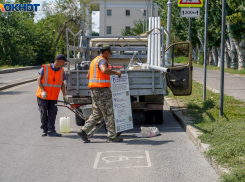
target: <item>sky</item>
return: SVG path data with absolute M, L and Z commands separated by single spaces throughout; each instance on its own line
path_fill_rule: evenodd
M 38 8 L 38 12 L 36 12 L 35 21 L 36 22 L 41 19 L 44 18 L 44 13 L 40 10 L 43 8 L 41 8 L 43 2 L 46 1 L 48 3 L 52 2 L 52 0 L 32 0 L 32 4 L 40 4 L 41 6 L 39 7 Z M 99 20 L 100 12 L 98 11 L 93 11 L 92 14 L 92 21 L 93 25 L 92 27 L 92 31 L 99 32 Z

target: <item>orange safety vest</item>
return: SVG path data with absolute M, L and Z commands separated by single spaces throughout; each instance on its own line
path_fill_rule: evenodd
M 111 86 L 110 81 L 110 76 L 105 74 L 100 71 L 98 65 L 100 60 L 105 59 L 101 56 L 98 56 L 91 62 L 90 67 L 90 72 L 89 83 L 88 87 L 90 88 L 94 88 L 99 87 L 99 88 L 104 87 L 109 87 Z M 109 69 L 109 64 L 107 61 L 108 67 Z
M 50 64 L 46 64 L 48 65 L 42 65 L 42 66 L 44 69 L 44 74 L 41 82 L 42 82 L 44 89 L 46 92 L 48 96 L 46 99 L 47 100 L 58 100 L 58 98 L 62 84 L 63 84 L 63 77 L 64 69 L 62 68 L 57 71 L 56 72 L 52 70 Z M 38 97 L 42 99 L 41 94 L 42 92 L 39 86 L 36 93 L 36 94 Z

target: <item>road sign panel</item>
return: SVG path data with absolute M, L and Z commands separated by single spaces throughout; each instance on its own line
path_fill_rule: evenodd
M 192 18 L 196 17 L 200 17 L 200 8 L 181 8 L 181 17 L 185 18 L 186 17 L 194 17 Z
M 203 7 L 203 0 L 178 0 L 178 6 L 181 7 Z

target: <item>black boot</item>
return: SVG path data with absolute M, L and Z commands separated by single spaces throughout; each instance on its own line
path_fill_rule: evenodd
M 87 135 L 83 130 L 81 130 L 77 133 L 84 142 L 85 143 L 90 143 L 90 139 L 89 141 Z

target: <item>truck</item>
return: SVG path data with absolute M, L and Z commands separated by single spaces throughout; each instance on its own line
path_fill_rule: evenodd
M 66 92 L 68 96 L 68 101 L 82 113 L 81 106 L 92 104 L 90 89 L 88 87 L 89 80 L 87 78 L 88 69 L 79 69 L 78 65 L 89 64 L 95 57 L 99 55 L 100 48 L 103 44 L 107 44 L 111 46 L 112 54 L 108 61 L 111 69 L 120 70 L 122 74 L 128 74 L 128 79 L 129 79 L 130 97 L 131 99 L 133 122 L 145 122 L 146 124 L 163 124 L 163 105 L 164 105 L 164 96 L 168 94 L 167 87 L 169 87 L 175 96 L 188 96 L 192 92 L 192 45 L 190 41 L 171 44 L 166 49 L 164 48 L 164 30 L 161 30 L 162 40 L 158 42 L 158 46 L 155 45 L 155 49 L 158 49 L 157 55 L 158 55 L 158 60 L 155 60 L 156 56 L 154 55 L 155 51 L 154 48 L 148 46 L 153 45 L 151 41 L 153 41 L 152 36 L 150 40 L 149 35 L 144 35 L 144 36 L 81 36 L 79 31 L 76 35 L 69 28 L 66 29 L 66 35 L 67 37 L 67 58 L 69 60 L 66 72 L 67 80 L 66 80 Z M 84 124 L 85 120 L 76 115 L 76 124 L 80 126 Z M 79 44 L 77 46 L 75 42 L 76 36 L 79 36 Z M 73 35 L 74 38 L 74 42 L 69 39 L 69 34 Z M 159 46 L 159 42 L 163 43 L 161 47 Z M 70 56 L 71 52 L 74 57 Z M 155 65 L 151 64 L 155 62 Z M 151 55 L 148 53 L 151 52 Z M 152 57 L 153 59 L 149 60 Z M 70 44 L 72 42 L 73 45 Z

